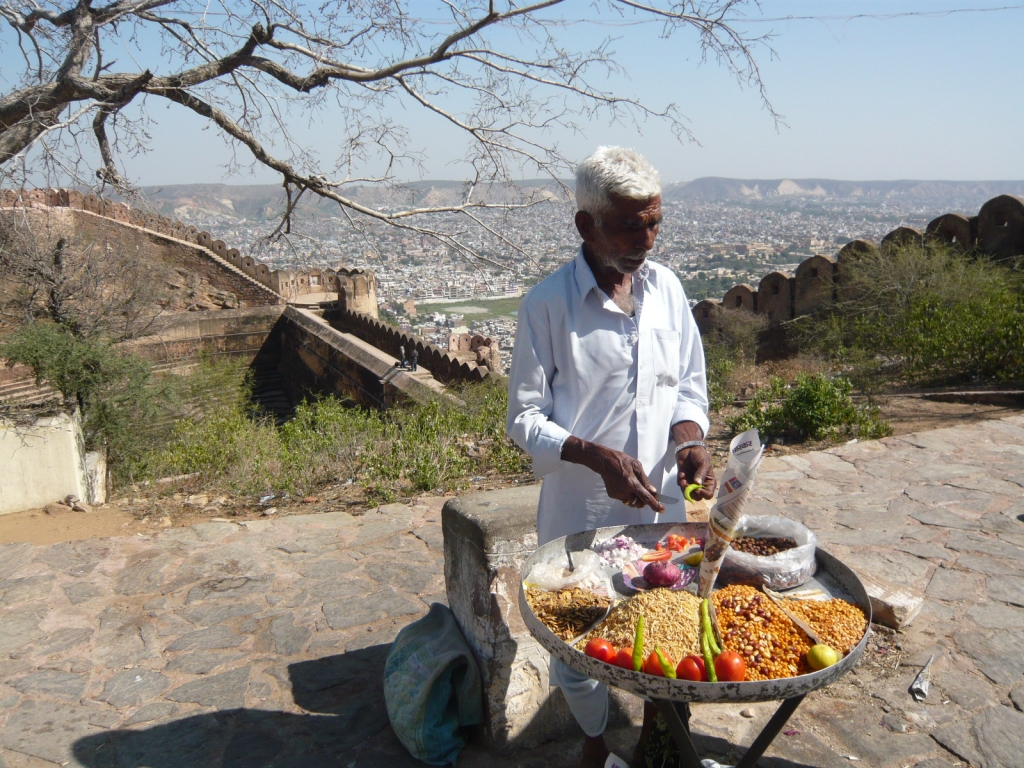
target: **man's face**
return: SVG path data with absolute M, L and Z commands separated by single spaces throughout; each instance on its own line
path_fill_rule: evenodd
M 639 201 L 613 196 L 611 208 L 603 214 L 601 224 L 597 225 L 590 214 L 581 211 L 576 214 L 576 226 L 584 242 L 600 267 L 613 269 L 622 274 L 635 273 L 644 264 L 647 254 L 654 246 L 662 218 L 660 195 L 645 201 Z

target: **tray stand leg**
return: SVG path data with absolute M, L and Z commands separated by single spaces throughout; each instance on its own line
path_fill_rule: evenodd
M 746 752 L 735 768 L 755 768 L 757 762 L 774 740 L 797 708 L 804 699 L 804 695 L 795 697 L 784 700 Z
M 676 703 L 666 700 L 656 700 L 655 702 L 666 723 L 673 738 L 680 750 L 682 761 L 686 768 L 702 768 L 702 762 L 693 744 L 689 730 L 689 703 Z M 735 768 L 756 768 L 757 762 L 774 740 L 803 700 L 803 695 L 784 700 L 749 748 Z
M 666 700 L 655 700 L 655 704 L 665 720 L 669 730 L 680 751 L 683 764 L 687 768 L 702 768 L 701 759 L 697 753 L 690 736 L 689 729 L 689 703 L 677 703 Z

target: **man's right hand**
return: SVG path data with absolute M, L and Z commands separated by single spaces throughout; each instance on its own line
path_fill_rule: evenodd
M 650 507 L 657 512 L 664 512 L 664 507 L 654 495 L 657 490 L 646 475 L 640 461 L 624 453 L 597 444 L 584 441 L 574 436 L 570 436 L 563 445 L 561 455 L 562 460 L 583 465 L 600 475 L 604 482 L 609 497 L 618 500 L 631 507 L 637 508 Z

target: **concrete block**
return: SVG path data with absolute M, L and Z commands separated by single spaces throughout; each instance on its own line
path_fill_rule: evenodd
M 873 622 L 894 629 L 902 629 L 908 626 L 920 612 L 924 601 L 924 595 L 918 590 L 888 583 L 858 569 L 857 573 L 871 600 Z
M 518 595 L 521 563 L 537 548 L 536 513 L 540 485 L 472 494 L 447 501 L 442 512 L 447 600 L 478 662 L 482 674 L 485 703 L 484 735 L 493 747 L 530 747 L 545 740 L 581 734 L 560 692 L 549 685 L 549 655 L 531 636 L 518 610 Z M 610 726 L 642 716 L 638 698 L 612 690 Z
M 77 415 L 61 412 L 40 416 L 27 425 L 5 419 L 0 421 L 0 515 L 43 506 L 70 494 L 82 499 L 88 498 L 88 479 L 81 425 Z
M 105 504 L 107 500 L 108 474 L 107 461 L 105 450 L 86 452 L 85 459 L 87 482 L 87 500 L 89 504 L 98 505 Z

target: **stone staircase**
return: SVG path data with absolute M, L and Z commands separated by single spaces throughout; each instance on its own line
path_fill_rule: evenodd
M 26 378 L 5 382 L 0 382 L 0 406 L 14 406 L 21 407 L 41 405 L 49 402 L 62 400 L 62 396 L 46 383 L 37 386 L 33 378 Z
M 277 425 L 283 424 L 294 416 L 294 404 L 285 387 L 283 378 L 276 365 L 258 365 L 253 367 L 253 387 L 252 400 L 259 410 L 274 420 Z

